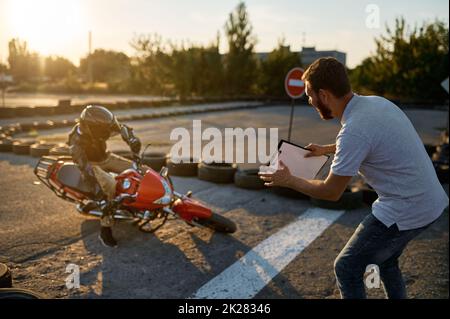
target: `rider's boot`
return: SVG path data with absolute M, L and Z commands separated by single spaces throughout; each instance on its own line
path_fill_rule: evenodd
M 83 204 L 80 204 L 79 206 L 79 210 L 83 213 L 87 214 L 91 211 L 98 208 L 97 202 L 93 200 L 89 200 Z
M 99 238 L 103 245 L 107 246 L 108 247 L 117 247 L 117 242 L 114 238 L 112 232 L 112 228 L 114 221 L 113 216 L 111 216 L 112 211 L 111 206 L 107 204 L 105 208 L 103 208 L 103 215 L 101 219 L 101 229 Z
M 107 247 L 110 247 L 114 248 L 118 246 L 117 242 L 114 238 L 112 234 L 112 229 L 113 228 L 109 227 L 102 226 L 101 229 L 100 233 L 99 238 L 103 245 Z

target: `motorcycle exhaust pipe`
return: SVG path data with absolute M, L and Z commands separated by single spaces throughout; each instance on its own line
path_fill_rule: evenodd
M 103 214 L 101 211 L 93 210 L 86 213 L 81 213 L 84 215 L 88 215 L 100 218 L 104 215 Z M 135 218 L 132 216 L 127 216 L 123 214 L 116 214 L 118 213 L 114 214 L 114 219 L 127 220 L 132 220 Z

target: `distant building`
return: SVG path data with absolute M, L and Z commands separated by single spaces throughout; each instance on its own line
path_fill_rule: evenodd
M 11 75 L 7 75 L 3 73 L 0 73 L 0 83 L 12 83 L 13 81 L 13 77 Z
M 316 51 L 315 47 L 302 47 L 302 51 L 300 53 L 303 66 L 306 67 L 313 63 L 316 60 L 323 57 L 333 57 L 335 58 L 344 65 L 346 65 L 346 53 L 334 50 L 320 51 Z
M 314 47 L 302 47 L 302 51 L 298 52 L 294 52 L 300 55 L 301 61 L 304 68 L 308 67 L 311 64 L 316 60 L 322 57 L 333 57 L 346 66 L 346 53 L 334 50 L 317 51 Z M 259 59 L 263 60 L 263 61 L 267 59 L 269 52 L 261 52 L 256 54 Z

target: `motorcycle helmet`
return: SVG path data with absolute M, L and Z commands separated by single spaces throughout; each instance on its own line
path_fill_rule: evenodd
M 93 139 L 97 139 L 106 140 L 112 136 L 118 134 L 120 131 L 120 127 L 119 123 L 113 113 L 106 108 L 102 106 L 92 105 L 88 105 L 82 112 L 80 118 L 79 125 L 81 134 L 85 134 L 89 136 Z

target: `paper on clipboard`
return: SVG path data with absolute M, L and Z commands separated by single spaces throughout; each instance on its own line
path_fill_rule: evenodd
M 326 156 L 319 156 L 304 158 L 305 154 L 309 153 L 310 151 L 297 145 L 281 140 L 279 146 L 278 151 L 272 158 L 270 162 L 270 166 L 261 166 L 259 171 L 266 173 L 274 173 L 278 168 L 279 159 L 288 167 L 292 175 L 298 177 L 306 179 L 314 179 L 330 157 Z

